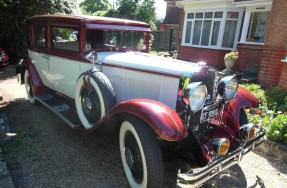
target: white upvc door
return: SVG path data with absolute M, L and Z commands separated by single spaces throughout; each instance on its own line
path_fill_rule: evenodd
M 36 68 L 37 71 L 42 81 L 45 86 L 51 89 L 53 89 L 53 86 L 49 78 L 50 76 L 50 69 L 49 65 L 50 57 L 48 54 L 37 52 L 30 50 L 28 51 L 29 55 L 30 59 L 31 57 L 32 62 Z

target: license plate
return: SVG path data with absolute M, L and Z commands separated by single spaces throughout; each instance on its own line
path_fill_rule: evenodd
M 200 121 L 201 123 L 209 120 L 210 119 L 215 118 L 218 112 L 218 108 L 219 104 L 217 103 L 207 106 L 203 107 L 201 113 Z

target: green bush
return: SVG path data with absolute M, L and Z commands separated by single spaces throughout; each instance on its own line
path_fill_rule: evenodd
M 287 112 L 287 95 L 284 99 L 284 104 L 280 105 L 279 104 L 278 110 L 283 112 Z
M 271 121 L 267 129 L 266 134 L 269 139 L 273 141 L 283 143 L 287 143 L 287 115 L 285 114 L 279 114 L 273 119 Z
M 262 89 L 261 89 L 260 85 L 256 84 L 241 84 L 241 86 L 254 94 L 257 98 L 259 102 L 259 105 L 262 106 L 266 106 L 267 104 L 266 98 L 265 95 L 265 91 Z
M 265 94 L 267 102 L 267 106 L 269 109 L 273 109 L 277 110 L 280 106 L 284 104 L 284 99 L 287 95 L 287 90 L 282 87 L 278 86 L 279 87 L 274 87 L 273 89 L 267 90 L 266 89 Z

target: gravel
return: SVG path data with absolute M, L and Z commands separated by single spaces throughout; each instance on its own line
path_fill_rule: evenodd
M 96 132 L 92 134 L 85 134 L 77 132 L 68 126 L 50 111 L 42 105 L 30 105 L 26 97 L 25 86 L 17 84 L 17 79 L 13 66 L 10 66 L 0 69 L 0 90 L 4 99 L 0 103 L 0 113 L 6 113 L 11 131 L 17 134 L 9 141 L 1 144 L 4 157 L 15 187 L 85 187 L 108 188 L 129 187 L 122 167 L 118 146 L 117 134 L 106 137 L 104 137 Z M 256 151 L 250 153 L 244 157 L 241 163 L 218 175 L 213 179 L 204 184 L 202 187 L 262 187 L 278 187 L 287 188 L 287 164 L 275 159 L 274 157 Z M 176 168 L 178 161 L 165 162 L 165 187 L 176 187 Z

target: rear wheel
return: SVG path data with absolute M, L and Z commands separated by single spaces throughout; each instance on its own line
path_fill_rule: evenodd
M 32 84 L 28 70 L 26 70 L 24 74 L 24 81 L 27 95 L 28 99 L 31 104 L 36 104 L 37 102 L 35 98 L 34 92 L 33 89 L 33 84 Z
M 147 124 L 140 120 L 132 117 L 128 117 L 121 125 L 119 137 L 120 147 L 121 156 L 124 169 L 127 179 L 131 187 L 135 188 L 158 187 L 158 188 L 163 186 L 163 164 L 161 151 L 158 143 L 153 133 L 153 130 Z

